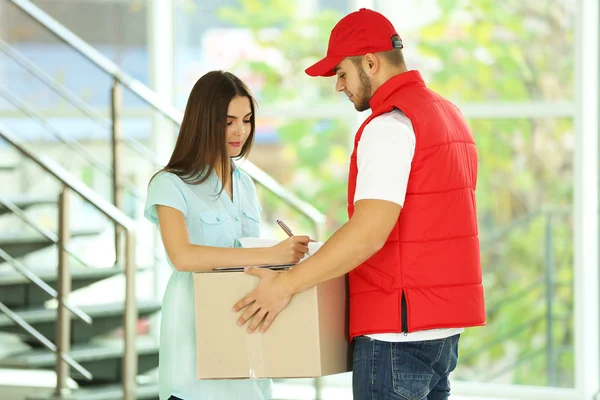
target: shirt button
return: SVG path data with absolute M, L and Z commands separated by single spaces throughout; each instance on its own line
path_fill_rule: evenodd
M 239 221 L 240 219 L 237 215 L 235 218 L 236 221 Z

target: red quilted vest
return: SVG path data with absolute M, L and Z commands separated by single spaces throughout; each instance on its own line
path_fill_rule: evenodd
M 405 202 L 396 224 L 382 249 L 349 274 L 350 292 L 350 337 L 368 334 L 409 332 L 432 329 L 478 326 L 486 324 L 481 271 L 475 195 L 477 175 L 477 154 L 472 133 L 456 106 L 427 88 L 419 72 L 410 71 L 391 78 L 378 89 L 370 101 L 372 113 L 357 132 L 350 164 L 348 191 L 348 214 L 352 218 L 357 175 L 357 146 L 365 126 L 372 119 L 395 108 L 402 111 L 412 122 L 416 137 L 416 148 L 411 167 Z M 390 179 L 394 179 L 394 171 L 380 171 Z

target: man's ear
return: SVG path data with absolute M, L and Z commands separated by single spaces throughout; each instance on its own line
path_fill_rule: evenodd
M 374 74 L 379 70 L 380 64 L 378 59 L 374 54 L 370 53 L 369 53 L 364 56 L 364 64 L 365 62 L 364 68 L 367 73 Z

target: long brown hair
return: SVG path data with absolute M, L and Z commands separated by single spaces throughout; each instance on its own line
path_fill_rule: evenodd
M 254 141 L 255 123 L 255 101 L 246 85 L 237 77 L 229 72 L 219 71 L 212 71 L 207 73 L 198 80 L 192 89 L 186 107 L 183 119 L 173 153 L 168 163 L 162 170 L 176 174 L 187 183 L 194 184 L 200 184 L 206 181 L 214 170 L 218 161 L 223 174 L 220 194 L 230 178 L 231 160 L 227 152 L 226 124 L 228 107 L 232 99 L 239 96 L 246 97 L 250 100 L 251 112 L 251 131 L 239 155 L 236 159 L 245 157 L 251 149 Z

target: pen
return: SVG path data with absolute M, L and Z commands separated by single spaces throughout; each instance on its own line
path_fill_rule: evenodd
M 293 234 L 289 227 L 282 221 L 280 220 L 276 220 L 277 223 L 288 236 L 293 236 Z

